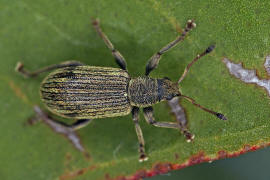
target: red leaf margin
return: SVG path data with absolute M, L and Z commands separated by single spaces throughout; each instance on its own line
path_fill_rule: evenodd
M 147 170 L 143 169 L 136 172 L 132 175 L 128 176 L 120 176 L 112 178 L 107 173 L 104 178 L 106 180 L 142 180 L 143 178 L 152 177 L 157 175 L 164 174 L 168 173 L 169 171 L 182 169 L 186 167 L 198 164 L 205 162 L 210 162 L 221 159 L 228 158 L 233 158 L 245 153 L 255 151 L 262 148 L 269 146 L 270 146 L 270 142 L 262 144 L 258 145 L 253 145 L 251 146 L 247 144 L 237 151 L 233 152 L 228 152 L 224 150 L 221 150 L 217 152 L 217 156 L 215 157 L 210 157 L 208 156 L 202 151 L 192 156 L 182 164 L 175 164 L 167 162 L 162 162 L 154 164 L 151 169 Z

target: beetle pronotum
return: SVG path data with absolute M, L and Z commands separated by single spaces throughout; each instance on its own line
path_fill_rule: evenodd
M 17 64 L 16 70 L 26 77 L 34 77 L 44 72 L 54 70 L 42 81 L 40 89 L 40 93 L 42 100 L 48 109 L 53 113 L 66 118 L 73 118 L 77 120 L 74 124 L 70 125 L 64 124 L 65 128 L 70 128 L 74 130 L 81 128 L 90 123 L 93 119 L 100 118 L 122 116 L 127 115 L 131 112 L 139 142 L 139 161 L 141 162 L 148 159 L 145 153 L 145 144 L 142 132 L 138 122 L 139 118 L 139 108 L 143 108 L 144 117 L 148 123 L 158 127 L 179 129 L 185 136 L 187 141 L 191 141 L 194 137 L 188 130 L 186 126 L 180 123 L 164 122 L 157 122 L 154 118 L 152 105 L 165 100 L 170 100 L 174 97 L 179 96 L 186 99 L 196 106 L 207 112 L 213 114 L 220 119 L 227 120 L 223 114 L 212 111 L 198 104 L 191 98 L 180 93 L 178 85 L 186 76 L 191 66 L 199 59 L 213 50 L 215 46 L 209 46 L 204 52 L 200 54 L 186 67 L 184 72 L 177 83 L 172 82 L 169 78 L 153 78 L 149 77 L 150 72 L 157 67 L 162 55 L 176 45 L 185 38 L 188 32 L 196 26 L 193 20 L 189 20 L 181 35 L 161 49 L 151 57 L 146 66 L 145 75 L 135 78 L 131 78 L 127 71 L 126 61 L 119 51 L 115 49 L 113 45 L 105 34 L 101 30 L 98 20 L 94 20 L 93 25 L 95 29 L 110 50 L 120 68 L 102 67 L 87 66 L 80 62 L 76 61 L 67 61 L 63 63 L 46 67 L 33 72 L 25 70 L 22 63 Z M 50 120 L 57 122 L 55 119 Z

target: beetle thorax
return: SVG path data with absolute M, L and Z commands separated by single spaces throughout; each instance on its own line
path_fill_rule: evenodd
M 133 79 L 131 79 L 129 83 L 128 94 L 129 99 L 132 106 L 143 107 L 147 107 L 157 103 L 164 100 L 169 100 L 176 96 L 179 96 L 180 94 L 177 83 L 173 83 L 173 82 L 166 78 L 162 79 L 157 79 L 148 77 L 144 76 L 146 77 L 140 77 Z

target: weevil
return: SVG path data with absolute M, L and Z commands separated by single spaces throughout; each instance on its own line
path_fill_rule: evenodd
M 148 158 L 145 152 L 145 143 L 142 131 L 139 124 L 139 109 L 142 107 L 145 119 L 148 123 L 157 127 L 170 128 L 178 129 L 186 137 L 187 141 L 191 141 L 195 137 L 189 131 L 186 125 L 180 123 L 166 122 L 157 122 L 154 118 L 152 105 L 164 101 L 168 101 L 177 96 L 186 99 L 199 108 L 214 115 L 219 119 L 226 120 L 226 118 L 223 114 L 215 112 L 198 104 L 191 98 L 182 94 L 179 88 L 180 82 L 184 79 L 192 65 L 199 59 L 212 51 L 216 47 L 213 45 L 209 46 L 204 52 L 196 56 L 186 68 L 177 83 L 172 81 L 168 78 L 153 78 L 149 77 L 150 72 L 154 70 L 158 65 L 162 55 L 169 50 L 174 47 L 185 38 L 189 31 L 193 29 L 196 25 L 192 19 L 188 21 L 182 33 L 173 41 L 169 43 L 152 56 L 147 63 L 144 76 L 133 78 L 128 74 L 126 61 L 117 49 L 115 49 L 112 43 L 102 30 L 98 20 L 93 20 L 93 26 L 106 45 L 110 50 L 120 68 L 104 67 L 88 66 L 78 61 L 67 61 L 60 64 L 53 65 L 42 68 L 36 71 L 31 72 L 25 69 L 22 63 L 19 62 L 16 67 L 16 70 L 26 77 L 34 77 L 44 72 L 53 70 L 42 82 L 40 88 L 40 96 L 47 109 L 56 115 L 70 119 L 72 118 L 77 120 L 73 125 L 63 124 L 66 127 L 76 130 L 85 126 L 90 123 L 93 119 L 110 117 L 123 116 L 127 115 L 131 113 L 139 143 L 139 162 L 146 161 Z M 53 121 L 58 122 L 56 119 L 50 119 Z

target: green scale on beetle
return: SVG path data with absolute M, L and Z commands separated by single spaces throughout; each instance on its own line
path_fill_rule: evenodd
M 181 97 L 186 99 L 199 108 L 214 115 L 220 119 L 227 120 L 223 114 L 215 112 L 198 104 L 191 98 L 180 93 L 179 84 L 186 76 L 191 66 L 198 60 L 205 55 L 209 53 L 214 49 L 213 45 L 208 47 L 205 51 L 197 56 L 187 67 L 177 83 L 173 82 L 168 78 L 153 78 L 149 77 L 150 72 L 157 67 L 162 55 L 185 38 L 188 32 L 196 26 L 192 20 L 188 21 L 186 26 L 181 35 L 165 46 L 151 57 L 146 66 L 145 76 L 134 78 L 130 77 L 127 71 L 127 67 L 126 62 L 122 55 L 114 47 L 106 35 L 102 32 L 97 19 L 93 23 L 95 29 L 110 50 L 120 68 L 102 67 L 89 66 L 77 61 L 67 61 L 63 63 L 46 67 L 33 72 L 25 70 L 23 64 L 19 62 L 17 65 L 16 70 L 21 73 L 26 77 L 33 77 L 38 75 L 43 72 L 52 71 L 42 82 L 40 88 L 40 95 L 42 100 L 48 109 L 56 115 L 77 120 L 74 124 L 70 125 L 59 123 L 64 128 L 69 128 L 72 130 L 76 130 L 89 124 L 93 119 L 128 115 L 131 111 L 139 143 L 139 161 L 141 162 L 148 159 L 145 153 L 145 144 L 142 132 L 138 122 L 139 118 L 139 109 L 143 108 L 144 117 L 148 123 L 157 127 L 170 128 L 178 129 L 186 138 L 189 143 L 195 136 L 188 131 L 185 123 L 180 121 L 178 123 L 168 122 L 157 122 L 154 118 L 152 105 L 164 101 L 169 101 L 176 97 Z M 58 121 L 50 118 L 51 121 L 58 123 Z

